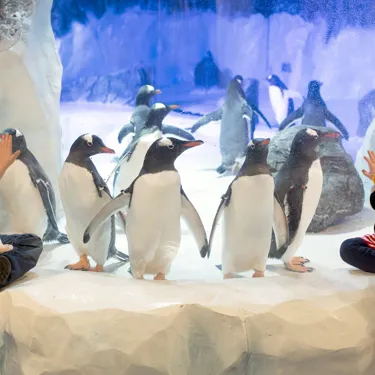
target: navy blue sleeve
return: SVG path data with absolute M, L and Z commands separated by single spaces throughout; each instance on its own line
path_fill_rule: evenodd
M 1 257 L 5 257 L 10 262 L 11 268 L 9 276 L 6 281 L 0 284 L 0 288 L 4 287 L 17 280 L 29 271 L 36 266 L 43 249 L 43 242 L 38 236 L 31 234 L 18 234 L 14 235 L 0 235 L 0 238 L 3 244 L 9 244 L 13 245 L 13 250 L 0 254 Z
M 370 203 L 371 207 L 375 210 L 375 185 L 374 185 L 371 190 L 370 199 Z

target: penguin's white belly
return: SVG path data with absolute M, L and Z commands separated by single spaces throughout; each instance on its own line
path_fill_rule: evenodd
M 253 269 L 261 271 L 265 269 L 271 242 L 273 218 L 274 192 L 274 180 L 272 176 L 266 175 L 258 175 L 247 177 L 241 177 L 232 184 L 232 191 L 229 205 L 224 210 L 224 237 L 222 255 L 222 261 L 223 273 L 242 272 Z
M 149 135 L 143 136 L 138 144 L 131 157 L 129 161 L 126 161 L 122 164 L 118 174 L 114 188 L 114 196 L 117 196 L 122 190 L 126 190 L 138 176 L 143 166 L 145 156 L 148 150 L 154 141 L 161 137 L 162 137 L 162 132 L 156 132 Z
M 83 243 L 83 234 L 90 222 L 111 198 L 103 191 L 101 199 L 99 196 L 91 174 L 84 168 L 75 165 L 71 163 L 65 163 L 61 172 L 59 180 L 60 190 L 61 197 L 66 217 L 66 230 L 71 243 L 79 255 L 84 254 L 89 254 L 98 264 L 103 265 L 108 257 L 109 246 L 111 239 L 111 218 L 107 219 L 98 231 L 96 231 L 91 240 L 86 244 Z
M 285 261 L 289 261 L 294 255 L 300 246 L 308 228 L 315 214 L 321 196 L 323 184 L 323 174 L 321 166 L 320 159 L 314 161 L 309 170 L 308 178 L 307 187 L 304 194 L 302 205 L 301 217 L 297 232 L 293 241 L 288 248 L 288 249 L 282 258 Z
M 127 217 L 127 235 L 129 247 L 129 253 L 132 272 L 134 277 L 138 278 L 146 274 L 168 273 L 171 265 L 177 254 L 180 245 L 181 237 L 180 220 L 181 208 L 180 178 L 178 173 L 174 171 L 165 171 L 163 172 L 143 175 L 135 182 L 131 203 Z
M 8 232 L 17 233 L 31 233 L 43 238 L 48 226 L 48 219 L 43 202 L 38 189 L 34 185 L 29 175 L 29 171 L 27 167 L 23 162 L 16 160 L 8 169 L 0 181 L 0 194 L 2 198 L 8 222 Z
M 285 91 L 284 96 L 281 90 L 276 86 L 271 85 L 269 88 L 269 94 L 271 105 L 275 114 L 276 121 L 280 124 L 287 117 L 288 113 L 288 97 Z

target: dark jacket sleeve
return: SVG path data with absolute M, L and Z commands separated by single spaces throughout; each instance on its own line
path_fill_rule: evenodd
M 1 256 L 6 257 L 9 261 L 11 265 L 11 271 L 9 276 L 5 283 L 0 284 L 0 288 L 4 287 L 17 280 L 29 271 L 36 266 L 43 249 L 43 242 L 38 236 L 30 234 L 18 234 L 16 235 L 0 235 L 0 238 L 3 244 L 9 244 L 13 245 L 13 250 L 1 254 Z
M 372 186 L 371 190 L 370 199 L 370 203 L 371 207 L 375 210 L 375 185 L 373 186 Z

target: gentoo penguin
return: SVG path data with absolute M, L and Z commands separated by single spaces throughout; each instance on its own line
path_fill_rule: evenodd
M 293 257 L 300 246 L 308 228 L 315 214 L 321 195 L 323 184 L 323 174 L 319 157 L 316 149 L 323 137 L 334 138 L 340 137 L 340 133 L 324 133 L 320 131 L 307 128 L 299 131 L 293 140 L 289 156 L 275 178 L 275 195 L 279 203 L 275 209 L 275 215 L 274 232 L 269 257 L 274 258 L 282 259 L 286 268 L 292 271 L 304 273 L 313 271 L 312 268 L 303 266 L 309 261 L 302 257 Z
M 121 156 L 119 161 L 109 178 L 115 173 L 113 186 L 114 196 L 118 195 L 123 190 L 129 187 L 134 180 L 138 175 L 142 167 L 146 153 L 149 148 L 154 141 L 162 137 L 162 122 L 169 112 L 178 107 L 175 105 L 171 105 L 167 106 L 162 103 L 155 103 L 151 108 L 148 114 L 147 119 L 143 128 L 138 135 L 136 135 L 131 143 L 130 143 Z
M 95 242 L 93 237 L 108 217 L 122 209 L 127 208 L 126 227 L 131 269 L 133 277 L 137 279 L 143 279 L 145 274 L 153 274 L 155 280 L 164 280 L 179 249 L 181 237 L 180 219 L 182 215 L 194 236 L 202 257 L 209 256 L 207 239 L 204 227 L 197 211 L 187 197 L 181 185 L 180 176 L 174 165 L 176 158 L 186 150 L 201 145 L 203 141 L 185 141 L 174 138 L 160 138 L 154 142 L 147 152 L 141 172 L 131 186 L 107 204 L 88 226 L 85 232 L 83 242 L 88 243 Z
M 322 83 L 314 80 L 309 83 L 307 97 L 303 102 L 302 106 L 288 116 L 279 126 L 280 131 L 288 127 L 288 125 L 301 118 L 301 125 L 312 126 L 321 126 L 326 127 L 326 120 L 332 123 L 342 134 L 345 139 L 348 140 L 349 136 L 348 132 L 340 120 L 333 115 L 328 109 L 321 95 L 320 90 Z
M 267 120 L 258 108 L 248 105 L 242 85 L 244 79 L 238 75 L 233 78 L 228 86 L 227 93 L 223 106 L 217 110 L 207 114 L 195 123 L 191 129 L 192 133 L 196 132 L 200 127 L 207 124 L 212 121 L 217 121 L 221 119 L 220 144 L 220 149 L 222 157 L 222 164 L 216 169 L 219 174 L 231 171 L 236 163 L 236 159 L 243 157 L 246 153 L 247 144 L 249 143 L 249 135 L 247 121 L 252 125 L 253 110 L 259 114 L 270 128 L 271 127 Z M 253 138 L 254 129 L 250 130 L 252 140 Z
M 59 231 L 56 219 L 56 203 L 54 191 L 50 181 L 43 169 L 33 154 L 27 147 L 25 136 L 18 129 L 8 128 L 3 131 L 4 134 L 9 134 L 13 137 L 13 142 L 12 146 L 13 152 L 20 151 L 20 155 L 15 161 L 7 170 L 0 182 L 0 194 L 2 198 L 9 225 L 9 230 L 13 233 L 29 233 L 34 234 L 43 239 L 44 242 L 49 242 L 56 241 L 62 244 L 69 243 L 68 237 Z
M 161 93 L 161 90 L 156 89 L 150 85 L 143 85 L 139 90 L 136 97 L 136 106 L 132 114 L 129 124 L 123 126 L 119 133 L 118 138 L 118 142 L 121 143 L 125 137 L 129 134 L 134 133 L 135 137 L 138 137 L 141 131 L 145 126 L 150 109 L 150 102 L 152 98 L 156 95 Z M 162 130 L 164 134 L 173 134 L 179 137 L 184 138 L 190 140 L 194 140 L 194 137 L 189 133 L 180 128 L 168 125 L 163 125 Z
M 249 142 L 245 161 L 236 177 L 229 186 L 227 191 L 223 196 L 215 217 L 210 235 L 209 248 L 211 249 L 213 242 L 216 227 L 222 214 L 224 218 L 223 233 L 222 264 L 221 268 L 225 279 L 235 277 L 237 272 L 244 272 L 252 269 L 256 271 L 252 277 L 263 277 L 271 243 L 273 223 L 274 199 L 274 181 L 267 163 L 269 139 L 255 139 Z
M 294 111 L 294 104 L 291 93 L 293 94 L 277 75 L 272 74 L 267 77 L 267 80 L 269 84 L 269 96 L 272 108 L 275 114 L 276 122 L 277 120 L 278 126 L 284 120 L 286 119 L 288 115 Z
M 117 255 L 115 245 L 115 238 L 116 234 L 114 217 L 108 218 L 104 223 L 100 231 L 96 232 L 92 242 L 88 244 L 84 244 L 82 240 L 84 231 L 92 219 L 112 198 L 108 188 L 104 181 L 101 177 L 91 159 L 92 156 L 102 153 L 114 154 L 113 150 L 105 146 L 103 142 L 97 135 L 85 134 L 76 139 L 71 147 L 70 152 L 63 166 L 59 179 L 61 197 L 66 217 L 66 229 L 70 241 L 80 258 L 80 262 L 66 266 L 67 269 L 74 270 L 89 270 L 102 273 L 104 264 L 109 257 Z M 96 268 L 90 268 L 89 255 L 96 261 Z M 123 220 L 124 228 L 125 230 L 125 224 Z

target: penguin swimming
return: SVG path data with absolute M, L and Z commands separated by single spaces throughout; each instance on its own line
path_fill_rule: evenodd
M 132 114 L 129 124 L 123 126 L 118 135 L 118 142 L 122 143 L 123 139 L 129 134 L 134 133 L 137 138 L 144 127 L 150 110 L 150 102 L 153 97 L 158 94 L 161 94 L 161 90 L 156 89 L 150 85 L 143 85 L 138 91 L 136 98 L 136 106 Z M 179 137 L 184 138 L 190 140 L 196 139 L 189 133 L 180 128 L 168 125 L 163 125 L 162 130 L 164 134 L 173 134 Z
M 131 143 L 130 143 L 121 156 L 119 161 L 111 175 L 115 173 L 113 185 L 113 191 L 115 196 L 119 194 L 123 190 L 129 187 L 134 180 L 138 175 L 142 167 L 146 153 L 153 142 L 163 136 L 162 129 L 162 122 L 167 115 L 174 109 L 178 107 L 175 105 L 168 106 L 161 103 L 155 103 L 150 109 L 145 123 L 143 128 L 138 135 L 136 135 Z
M 320 90 L 322 83 L 317 81 L 311 81 L 308 86 L 308 94 L 301 107 L 289 115 L 279 126 L 280 131 L 286 128 L 295 121 L 301 118 L 301 125 L 312 126 L 321 126 L 326 127 L 326 120 L 332 123 L 343 135 L 344 139 L 348 140 L 349 136 L 348 132 L 340 120 L 329 111 L 321 95 Z
M 222 260 L 221 269 L 225 278 L 236 277 L 236 272 L 243 272 L 254 269 L 253 277 L 263 277 L 271 243 L 273 223 L 274 201 L 274 181 L 267 163 L 269 139 L 254 139 L 248 144 L 246 159 L 235 179 L 229 186 L 227 191 L 223 196 L 213 223 L 208 247 L 212 248 L 215 230 L 222 214 L 224 214 Z
M 226 97 L 223 106 L 217 110 L 207 114 L 195 123 L 191 129 L 192 133 L 196 132 L 200 127 L 207 124 L 212 121 L 216 121 L 221 120 L 220 143 L 220 149 L 222 157 L 222 163 L 217 169 L 217 173 L 222 174 L 227 171 L 231 171 L 236 163 L 236 159 L 243 157 L 246 153 L 246 148 L 249 141 L 249 133 L 246 118 L 252 124 L 253 110 L 264 120 L 267 125 L 271 128 L 270 124 L 257 107 L 248 105 L 242 86 L 244 79 L 240 76 L 235 76 L 231 81 L 228 87 Z M 250 129 L 250 138 L 253 139 L 254 129 Z
M 84 243 L 89 243 L 93 241 L 96 232 L 100 229 L 103 222 L 109 217 L 123 208 L 127 208 L 126 231 L 129 248 L 130 263 L 133 277 L 137 279 L 143 279 L 145 274 L 153 274 L 155 280 L 164 280 L 167 275 L 180 247 L 181 235 L 180 218 L 183 217 L 194 236 L 202 257 L 209 256 L 209 251 L 207 239 L 204 227 L 197 211 L 187 197 L 181 185 L 180 176 L 174 165 L 176 158 L 188 149 L 201 145 L 203 141 L 185 141 L 174 138 L 160 138 L 154 142 L 147 152 L 141 172 L 131 186 L 107 204 L 88 226 L 84 235 Z
M 10 134 L 13 139 L 12 149 L 13 153 L 19 150 L 20 154 L 13 164 L 9 167 L 0 182 L 0 191 L 11 232 L 20 234 L 27 233 L 34 234 L 43 239 L 44 242 L 49 242 L 56 241 L 62 244 L 69 243 L 68 237 L 59 231 L 56 218 L 56 201 L 54 191 L 50 181 L 43 169 L 33 154 L 27 147 L 25 136 L 19 130 L 12 128 L 3 130 L 3 134 Z
M 277 75 L 272 74 L 267 77 L 267 80 L 269 84 L 269 95 L 272 108 L 275 114 L 276 120 L 279 126 L 282 121 L 286 119 L 288 115 L 294 111 L 294 102 L 291 95 L 301 97 L 301 95 L 297 95 L 288 89 L 288 87 L 281 80 Z
M 302 257 L 294 257 L 303 240 L 307 230 L 315 214 L 321 195 L 323 184 L 323 174 L 319 156 L 316 149 L 319 144 L 324 137 L 331 138 L 341 137 L 339 133 L 324 133 L 320 131 L 308 128 L 301 130 L 296 134 L 291 146 L 290 153 L 286 161 L 276 176 L 275 181 L 275 196 L 277 197 L 279 204 L 275 206 L 275 217 L 274 232 L 269 257 L 272 258 L 282 259 L 286 268 L 292 271 L 304 273 L 313 271 L 313 268 L 303 265 L 309 261 Z
M 112 198 L 108 188 L 104 181 L 101 177 L 91 159 L 92 156 L 102 153 L 114 154 L 114 151 L 105 146 L 103 142 L 97 135 L 86 134 L 77 138 L 71 147 L 70 152 L 63 166 L 59 179 L 60 191 L 63 205 L 66 217 L 66 230 L 71 243 L 80 258 L 80 262 L 66 266 L 67 269 L 74 270 L 80 270 L 102 272 L 104 264 L 108 258 L 117 255 L 117 251 L 115 245 L 115 235 L 116 237 L 114 215 L 106 220 L 100 230 L 95 233 L 93 240 L 90 244 L 84 244 L 82 240 L 84 231 L 92 219 Z M 90 255 L 94 259 L 97 264 L 95 268 L 91 268 L 88 256 Z M 125 260 L 128 257 L 124 254 L 120 253 Z M 124 218 L 122 217 L 124 230 L 125 226 Z

